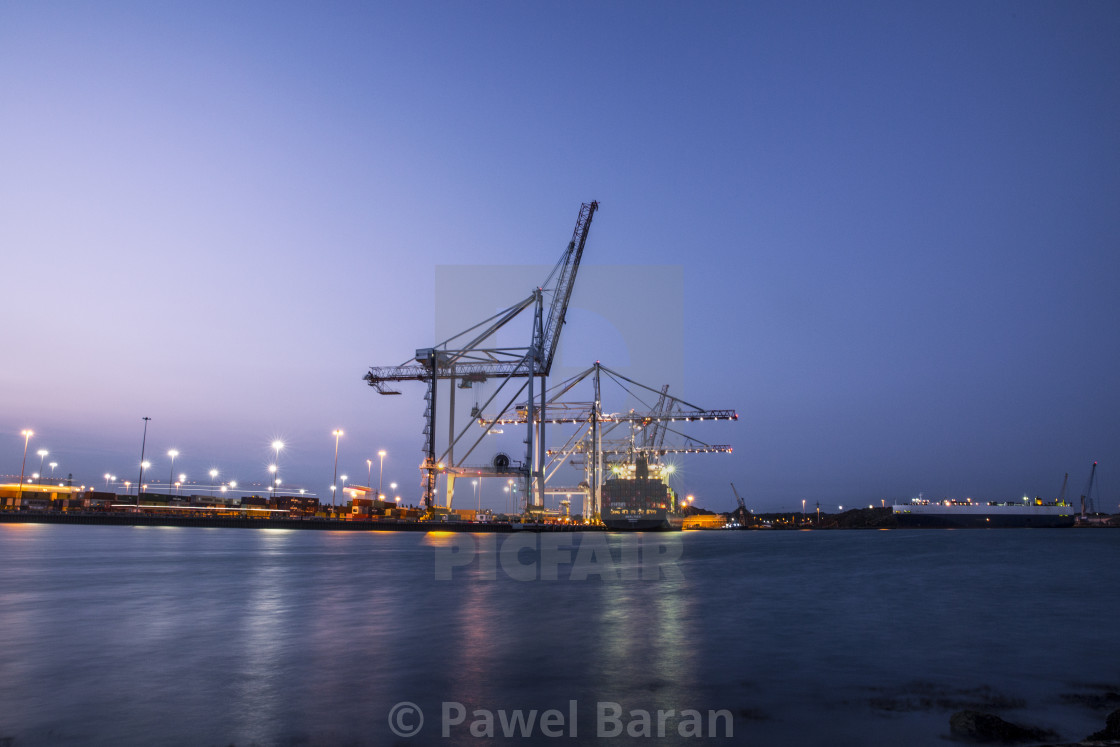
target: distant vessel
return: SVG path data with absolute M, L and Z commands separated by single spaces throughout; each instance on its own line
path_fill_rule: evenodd
M 999 503 L 995 502 L 985 503 L 949 500 L 933 502 L 919 498 L 905 504 L 896 504 L 891 507 L 900 527 L 933 528 L 1013 528 L 1025 527 L 1040 528 L 1073 527 L 1078 513 L 1073 506 L 1065 502 L 1045 503 L 1028 501 Z
M 601 519 L 606 528 L 613 531 L 675 531 L 682 529 L 684 518 L 677 503 L 676 495 L 668 485 L 661 465 L 650 465 L 644 456 L 639 456 L 632 462 L 613 466 L 611 477 L 604 481 L 601 493 Z

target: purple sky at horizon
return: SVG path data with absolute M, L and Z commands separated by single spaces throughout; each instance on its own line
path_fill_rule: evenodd
M 135 478 L 144 416 L 152 417 L 147 442 L 153 480 L 167 481 L 169 447 L 181 451 L 174 470 L 200 479 L 212 466 L 244 485 L 265 477 L 274 437 L 287 442 L 279 463 L 284 482 L 325 494 L 332 472 L 335 428 L 343 428 L 338 470 L 364 483 L 368 460 L 386 448 L 385 483 L 398 482 L 404 503 L 418 502 L 423 387 L 404 384 L 401 397 L 380 397 L 360 379 L 370 365 L 396 365 L 435 341 L 438 267 L 552 265 L 566 246 L 581 202 L 599 199 L 584 266 L 679 268 L 683 311 L 671 311 L 620 278 L 617 302 L 649 308 L 650 327 L 666 331 L 666 378 L 678 395 L 705 407 L 738 409 L 740 421 L 694 430 L 699 439 L 734 445 L 734 454 L 682 457 L 677 487 L 715 511 L 732 509 L 731 480 L 757 511 L 863 505 L 918 495 L 1008 499 L 1057 496 L 1065 472 L 1078 495 L 1096 459 L 1106 505 L 1117 507 L 1120 435 L 1116 332 L 1120 308 L 1120 6 L 1108 3 L 416 3 L 9 3 L 0 5 L 0 242 L 5 340 L 0 368 L 0 475 L 19 474 L 24 428 L 33 428 L 27 472 L 38 471 L 40 447 L 80 482 Z M 599 358 L 622 371 L 635 342 L 594 312 L 602 292 L 577 283 L 564 343 L 573 369 Z M 531 291 L 497 280 L 465 291 L 497 310 Z M 482 505 L 504 506 L 498 484 L 486 484 Z M 661 371 L 639 378 L 659 386 Z

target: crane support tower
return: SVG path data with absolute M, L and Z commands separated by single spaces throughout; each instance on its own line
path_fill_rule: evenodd
M 413 359 L 395 367 L 371 367 L 362 379 L 382 395 L 400 394 L 394 384 L 404 381 L 416 381 L 427 384 L 422 472 L 422 496 L 427 516 L 434 512 L 436 483 L 439 473 L 447 475 L 447 506 L 450 510 L 456 475 L 516 477 L 524 482 L 527 509 L 544 504 L 545 418 L 536 416 L 536 379 L 540 378 L 540 415 L 544 415 L 546 378 L 550 373 L 588 235 L 599 202 L 593 201 L 581 205 L 571 240 L 543 285 L 507 309 L 433 346 L 417 349 Z M 488 468 L 465 468 L 465 461 L 489 431 L 490 427 L 455 461 L 455 447 L 466 434 L 470 424 L 456 435 L 454 419 L 454 394 L 456 379 L 464 389 L 491 379 L 501 380 L 488 405 L 515 379 L 525 379 L 502 411 L 506 411 L 526 391 L 528 406 L 526 449 L 524 463 L 496 459 Z M 527 345 L 519 347 L 487 347 L 486 343 L 501 329 L 528 310 L 532 315 L 532 336 Z M 450 381 L 448 449 L 437 455 L 436 435 L 438 382 Z M 552 295 L 546 314 L 544 304 L 546 292 Z

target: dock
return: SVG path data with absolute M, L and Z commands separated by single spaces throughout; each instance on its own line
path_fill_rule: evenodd
M 290 518 L 230 516 L 168 515 L 128 512 L 53 512 L 1 511 L 0 523 L 180 527 L 315 530 L 334 531 L 387 531 L 497 533 L 506 533 L 519 531 L 540 532 L 588 532 L 605 531 L 604 527 L 596 525 L 562 524 L 517 524 L 506 522 L 484 522 L 338 519 L 319 517 L 294 517 Z

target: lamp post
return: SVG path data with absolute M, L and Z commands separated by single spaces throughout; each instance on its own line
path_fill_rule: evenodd
M 379 496 L 382 490 L 383 480 L 383 468 L 384 458 L 386 455 L 386 450 L 379 450 L 378 455 L 380 460 L 379 477 Z
M 110 473 L 105 473 L 104 475 L 106 490 L 107 492 L 109 485 L 109 481 L 111 476 Z
M 367 486 L 371 488 L 372 478 L 371 479 L 372 465 L 372 460 L 367 458 Z
M 176 484 L 177 491 L 181 496 L 181 491 L 180 489 L 182 484 L 186 483 L 186 473 L 180 473 L 179 478 Z
M 475 488 L 476 494 L 476 498 L 478 505 L 478 509 L 477 513 L 480 513 L 481 511 L 479 482 L 478 478 L 471 481 Z M 477 520 L 477 514 L 476 515 Z
M 393 482 L 390 485 L 391 491 L 396 492 L 397 488 L 397 483 Z M 379 499 L 381 496 L 380 491 L 379 493 Z
M 146 443 L 146 433 L 148 422 L 152 419 L 149 417 L 143 417 L 144 423 L 144 430 L 142 444 L 140 474 L 137 482 L 138 488 L 137 506 L 139 506 L 140 497 L 140 491 L 142 488 L 142 479 L 145 462 L 144 463 L 144 458 Z
M 274 479 L 279 477 L 278 473 L 279 455 L 281 449 L 284 448 L 284 443 L 278 439 L 275 439 L 271 445 L 276 454 L 274 464 L 276 468 L 273 475 Z
M 29 439 L 33 435 L 33 431 L 29 430 L 23 430 L 20 434 L 25 436 L 25 446 L 23 454 L 23 463 L 21 467 L 21 472 L 19 490 L 19 495 L 20 505 L 22 505 L 22 487 L 24 479 L 27 451 Z
M 126 480 L 124 483 L 126 487 L 126 496 L 130 496 L 130 490 L 131 482 Z
M 179 454 L 178 450 L 172 449 L 167 452 L 171 460 L 171 467 L 169 475 L 169 491 L 170 491 L 174 476 L 173 468 L 175 459 Z
M 339 444 L 339 439 L 343 433 L 342 429 L 337 429 L 332 432 L 336 439 L 334 462 L 334 470 L 331 487 L 332 495 L 332 508 L 336 505 L 335 501 L 337 481 L 337 467 Z
M 348 475 L 341 475 L 340 480 L 341 478 L 342 484 L 342 495 L 340 499 L 341 501 L 345 501 L 345 485 L 348 479 Z
M 211 478 L 212 482 L 215 480 L 219 473 L 218 469 L 211 469 L 209 473 Z M 216 492 L 214 490 L 214 486 L 212 483 L 211 488 L 210 487 L 212 495 Z
M 140 492 L 145 492 L 148 486 L 141 481 L 138 482 L 138 505 L 139 503 L 139 498 Z M 141 474 L 144 469 L 150 468 L 151 464 L 147 461 L 141 461 Z
M 50 453 L 44 449 L 40 449 L 37 453 L 41 458 L 41 466 L 39 471 L 38 484 L 41 485 L 42 483 L 42 478 L 44 471 L 44 463 L 45 457 Z
M 53 485 L 54 477 L 54 472 L 57 465 L 57 462 L 48 463 L 52 470 L 51 479 Z

